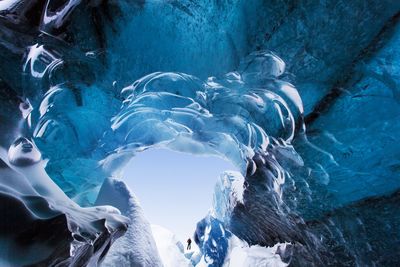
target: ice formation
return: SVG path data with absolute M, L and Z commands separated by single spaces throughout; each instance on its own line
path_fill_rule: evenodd
M 41 154 L 29 140 L 21 137 L 16 140 L 11 146 L 7 157 L 1 154 L 2 165 L 0 169 L 1 187 L 0 185 L 1 212 L 3 216 L 0 222 L 1 240 L 0 262 L 2 266 L 25 266 L 29 265 L 50 266 L 72 266 L 95 265 L 102 260 L 114 240 L 123 234 L 127 230 L 128 221 L 122 216 L 118 210 L 110 206 L 102 206 L 82 208 L 68 198 L 46 173 L 44 168 L 45 164 L 41 158 Z
M 377 1 L 273 1 L 267 4 L 262 0 L 216 1 L 176 1 L 2 0 L 0 4 L 0 212 L 0 265 L 80 266 L 146 264 L 162 266 L 150 227 L 132 193 L 118 180 L 125 165 L 136 154 L 152 147 L 164 147 L 189 153 L 218 155 L 229 160 L 238 167 L 240 173 L 225 172 L 217 181 L 212 211 L 193 228 L 200 253 L 190 256 L 190 264 L 200 266 L 270 265 L 313 266 L 397 266 L 399 262 L 399 159 L 399 82 L 400 1 Z M 102 204 L 117 206 L 122 215 L 114 208 Z
M 213 206 L 211 210 L 211 215 L 216 218 L 219 218 L 222 222 L 228 223 L 234 209 L 237 204 L 243 204 L 244 178 L 240 173 L 232 171 L 225 171 L 220 177 L 215 186 L 213 201 Z
M 146 219 L 142 210 L 136 198 L 133 194 L 122 181 L 111 179 L 107 179 L 103 184 L 96 201 L 96 205 L 111 205 L 119 209 L 129 220 L 129 227 L 125 235 L 116 241 L 103 261 L 101 266 L 107 266 L 111 267 L 116 266 L 162 266 L 160 258 L 153 236 L 150 224 Z

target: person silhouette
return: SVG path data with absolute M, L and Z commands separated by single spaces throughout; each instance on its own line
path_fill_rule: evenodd
M 187 241 L 187 250 L 191 250 L 191 244 L 192 240 L 189 238 Z

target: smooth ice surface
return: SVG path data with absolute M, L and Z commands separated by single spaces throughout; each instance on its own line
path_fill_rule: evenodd
M 80 265 L 96 265 L 102 261 L 110 245 L 127 230 L 128 221 L 116 208 L 109 206 L 81 207 L 70 199 L 64 193 L 47 174 L 44 168 L 45 164 L 36 146 L 29 140 L 21 137 L 16 140 L 7 153 L 1 148 L 0 153 L 0 195 L 2 220 L 0 221 L 1 247 L 0 254 L 2 266 L 13 266 L 42 265 L 46 266 L 65 265 L 71 266 Z
M 233 165 L 228 162 L 216 157 L 198 156 L 185 153 L 176 152 L 166 149 L 151 149 L 138 153 L 128 164 L 124 170 L 123 179 L 128 186 L 133 189 L 149 221 L 153 224 L 159 224 L 173 231 L 177 236 L 181 242 L 185 242 L 187 238 L 192 237 L 195 230 L 195 224 L 207 214 L 212 204 L 212 196 L 216 179 L 225 170 L 236 169 Z M 153 165 L 157 161 L 157 166 Z

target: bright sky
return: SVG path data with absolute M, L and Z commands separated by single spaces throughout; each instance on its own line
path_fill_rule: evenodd
M 170 230 L 176 234 L 181 241 L 185 244 L 188 237 L 194 233 L 196 223 L 205 216 L 211 206 L 215 183 L 220 174 L 226 170 L 237 170 L 232 164 L 218 157 L 204 156 L 198 156 L 190 154 L 177 152 L 165 149 L 151 149 L 146 151 L 139 153 L 130 162 L 125 170 L 124 180 L 135 194 L 138 198 L 150 223 L 160 225 Z

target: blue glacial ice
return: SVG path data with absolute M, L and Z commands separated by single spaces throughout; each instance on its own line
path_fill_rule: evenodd
M 151 228 L 134 196 L 119 179 L 130 158 L 146 149 L 165 147 L 183 152 L 220 156 L 232 162 L 240 172 L 225 172 L 217 179 L 210 213 L 192 228 L 201 252 L 190 263 L 199 266 L 268 265 L 315 266 L 398 266 L 400 255 L 399 173 L 399 123 L 400 54 L 399 1 L 332 1 L 264 1 L 260 0 L 218 1 L 155 1 L 135 0 L 108 1 L 2 0 L 0 6 L 0 211 L 4 219 L 0 220 L 0 266 L 40 265 L 51 266 L 141 265 L 163 266 L 151 233 Z

